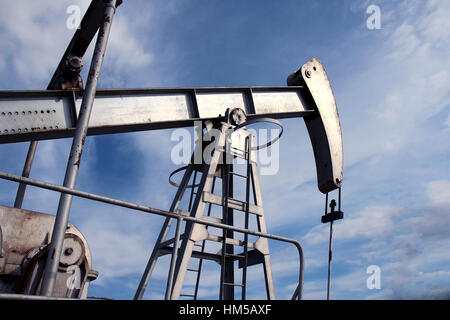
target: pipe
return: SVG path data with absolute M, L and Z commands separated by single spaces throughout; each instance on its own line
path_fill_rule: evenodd
M 95 96 L 99 75 L 103 60 L 110 31 L 112 20 L 115 12 L 116 4 L 116 0 L 109 0 L 105 4 L 104 20 L 99 30 L 90 69 L 86 87 L 81 105 L 76 129 L 66 170 L 64 182 L 63 186 L 72 189 L 75 187 L 84 144 L 87 133 L 89 121 Z M 72 198 L 71 194 L 62 193 L 60 198 L 54 226 L 49 250 L 44 271 L 40 295 L 47 296 L 51 296 L 53 292 L 63 244 L 66 229 L 68 221 Z
M 36 141 L 31 141 L 29 147 L 27 155 L 22 174 L 23 177 L 29 177 L 33 161 L 37 146 L 38 142 Z M 23 203 L 24 196 L 25 194 L 26 184 L 21 183 L 18 188 L 14 205 L 15 208 L 21 208 Z
M 180 239 L 182 223 L 183 223 L 183 217 L 178 217 L 177 222 L 176 232 L 174 245 L 173 246 L 173 250 L 171 259 L 170 266 L 168 281 L 166 291 L 165 299 L 167 300 L 171 300 L 172 298 L 173 278 L 174 280 L 175 267 L 178 256 L 179 241 Z

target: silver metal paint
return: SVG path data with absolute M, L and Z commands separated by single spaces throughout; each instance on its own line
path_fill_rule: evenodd
M 89 134 L 103 134 L 147 130 L 185 126 L 192 126 L 195 120 L 203 120 L 224 116 L 227 107 L 241 106 L 251 118 L 257 116 L 264 116 L 275 118 L 301 117 L 315 112 L 314 105 L 308 105 L 301 99 L 303 88 L 299 87 L 255 87 L 251 88 L 200 88 L 154 89 L 131 89 L 97 90 L 89 123 Z M 73 95 L 68 91 L 0 91 L 0 143 L 27 141 L 34 139 L 53 139 L 72 136 L 75 129 L 76 117 L 80 110 L 82 99 L 76 93 L 75 113 L 73 109 Z M 240 97 L 239 101 L 235 100 L 236 96 Z
M 343 154 L 342 135 L 337 107 L 332 89 L 323 65 L 319 59 L 315 58 L 306 63 L 296 72 L 288 77 L 287 81 L 288 85 L 306 85 L 309 91 L 311 96 L 310 100 L 313 100 L 318 112 L 317 116 L 304 118 L 312 144 L 316 163 L 317 177 L 319 190 L 323 193 L 331 191 L 340 187 L 342 183 L 343 175 Z M 309 77 L 305 76 L 308 70 Z
M 90 116 L 94 100 L 99 75 L 104 56 L 112 22 L 116 7 L 116 0 L 109 0 L 105 5 L 104 19 L 98 34 L 85 91 L 80 109 L 75 135 L 72 145 L 64 180 L 64 186 L 70 188 L 74 188 L 76 182 L 82 154 L 84 143 L 87 133 Z M 72 199 L 72 195 L 63 193 L 60 198 L 49 250 L 43 276 L 40 295 L 47 296 L 51 296 L 54 288 L 57 271 L 60 260 L 65 231 L 68 221 Z

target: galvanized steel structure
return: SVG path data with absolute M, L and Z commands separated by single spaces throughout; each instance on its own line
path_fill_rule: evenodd
M 0 221 L 0 276 L 5 274 L 10 252 L 5 249 L 11 240 L 4 232 L 10 222 L 8 216 L 25 214 L 21 207 L 27 184 L 62 193 L 55 218 L 44 217 L 52 224 L 45 232 L 50 237 L 45 246 L 36 251 L 39 255 L 30 275 L 34 284 L 33 290 L 21 291 L 25 298 L 32 296 L 86 298 L 87 287 L 76 294 L 61 293 L 58 289 L 61 273 L 67 273 L 67 269 L 61 269 L 61 259 L 70 260 L 76 252 L 86 257 L 90 252 L 84 239 L 68 247 L 67 229 L 72 195 L 167 217 L 161 232 L 134 298 L 142 298 L 158 256 L 165 254 L 172 254 L 165 299 L 176 299 L 183 295 L 181 290 L 190 257 L 211 258 L 221 264 L 220 299 L 234 299 L 234 287 L 241 287 L 243 300 L 245 295 L 247 265 L 263 262 L 268 299 L 275 299 L 267 238 L 294 244 L 299 251 L 299 285 L 291 298 L 301 299 L 302 293 L 304 263 L 301 245 L 295 240 L 269 234 L 266 230 L 256 161 L 252 160 L 253 136 L 244 128 L 256 121 L 297 117 L 303 117 L 311 140 L 315 158 L 319 191 L 326 193 L 341 187 L 343 170 L 342 138 L 338 113 L 333 93 L 322 63 L 317 59 L 310 60 L 288 78 L 286 87 L 181 88 L 159 89 L 132 89 L 98 90 L 97 83 L 115 11 L 122 1 L 110 0 L 93 0 L 45 91 L 0 91 L 0 143 L 9 143 L 31 141 L 22 176 L 0 172 L 0 177 L 20 183 L 14 208 L 0 207 L 5 213 Z M 196 121 L 201 123 L 207 134 L 212 129 L 218 129 L 221 134 L 215 145 L 211 163 L 189 163 L 171 208 L 167 211 L 92 194 L 74 189 L 86 136 L 193 126 Z M 38 140 L 74 137 L 67 165 L 63 187 L 28 178 Z M 233 170 L 232 163 L 218 161 L 228 157 L 240 157 L 246 161 L 248 171 L 243 177 L 246 182 L 246 201 L 238 201 L 232 198 Z M 80 76 L 83 54 L 98 31 L 94 52 L 85 88 Z M 195 198 L 192 193 L 188 210 L 180 210 L 178 206 L 192 175 L 201 174 Z M 223 246 L 220 254 L 212 255 L 204 252 L 205 240 L 220 241 Z M 215 219 L 204 214 L 206 206 L 223 206 L 223 216 Z M 234 209 L 245 213 L 245 228 L 234 226 L 232 217 Z M 242 284 L 234 283 L 234 263 L 237 259 L 243 271 Z M 89 257 L 84 263 L 84 279 L 86 283 L 93 279 Z M 259 230 L 248 230 L 249 214 L 257 215 Z M 172 220 L 178 221 L 174 239 L 165 239 Z M 206 225 L 224 230 L 222 236 L 211 235 L 206 230 Z M 216 177 L 222 181 L 222 195 L 213 194 Z M 244 233 L 244 241 L 233 239 L 233 232 Z M 236 255 L 231 248 L 236 245 L 243 248 L 243 253 Z M 248 242 L 248 234 L 260 237 L 255 243 Z M 197 251 L 192 250 L 197 243 L 202 249 Z M 254 195 L 254 204 L 250 203 L 250 193 Z M 9 293 L 3 298 L 11 298 L 11 291 L 2 291 Z M 242 138 L 236 143 L 233 134 Z M 197 298 L 198 280 L 197 287 L 192 297 Z M 203 151 L 201 142 L 195 147 Z M 186 230 L 181 234 L 183 221 Z M 21 274 L 15 266 L 16 275 Z

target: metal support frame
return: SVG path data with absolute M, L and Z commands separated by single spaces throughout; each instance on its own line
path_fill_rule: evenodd
M 103 60 L 114 14 L 116 7 L 116 0 L 110 0 L 105 3 L 104 19 L 98 34 L 87 82 L 78 118 L 75 134 L 72 145 L 64 180 L 64 187 L 74 188 L 76 182 L 84 144 L 87 133 L 89 121 L 95 96 L 99 75 Z M 40 295 L 48 296 L 52 295 L 61 253 L 64 236 L 68 221 L 72 199 L 72 195 L 68 194 L 62 193 L 60 198 L 50 245 L 43 276 Z
M 251 156 L 252 146 L 250 136 L 248 136 L 245 141 L 245 148 L 247 156 L 246 175 L 246 200 L 245 200 L 247 204 L 245 212 L 245 217 L 244 228 L 248 230 L 249 224 L 249 214 L 250 192 L 250 187 L 252 171 L 251 162 Z M 242 277 L 242 283 L 244 287 L 242 289 L 242 300 L 246 300 L 246 286 L 247 278 L 248 256 L 248 234 L 244 234 L 244 261 Z
M 233 231 L 222 229 L 222 236 L 221 265 L 219 292 L 219 300 L 234 300 L 234 287 L 233 287 L 235 279 L 234 270 L 234 260 L 227 258 L 229 257 L 233 257 L 234 253 L 234 249 L 233 245 L 227 244 L 226 239 L 228 238 L 233 239 Z M 225 162 L 222 166 L 222 195 L 221 203 L 223 204 L 222 211 L 222 219 L 226 225 L 233 225 L 234 216 L 233 209 L 228 206 L 229 200 L 233 198 L 233 177 L 229 174 L 232 169 L 233 165 Z M 225 140 L 225 145 L 216 147 L 223 147 L 227 155 L 229 151 L 230 144 Z
M 171 257 L 169 276 L 167 285 L 166 290 L 166 294 L 165 299 L 168 300 L 172 299 L 172 292 L 174 275 L 175 269 L 175 265 L 178 257 L 179 241 L 180 241 L 181 229 L 183 221 L 183 217 L 179 217 L 177 220 L 177 224 L 175 238 L 173 250 L 173 253 Z
M 230 132 L 233 132 L 233 126 L 222 121 L 215 129 L 219 129 L 220 135 L 215 137 L 214 151 L 210 162 L 201 165 L 202 174 L 200 183 L 196 184 L 196 173 L 200 168 L 198 164 L 194 165 L 195 156 L 203 147 L 202 143 L 197 143 L 191 162 L 187 167 L 180 185 L 173 183 L 178 189 L 171 207 L 171 211 L 177 211 L 186 188 L 192 188 L 189 200 L 189 211 L 185 213 L 184 217 L 193 217 L 211 220 L 212 219 L 219 220 L 219 218 L 210 218 L 211 204 L 222 205 L 222 225 L 233 225 L 233 210 L 237 209 L 245 212 L 245 229 L 248 229 L 248 219 L 250 213 L 255 214 L 259 232 L 267 233 L 262 208 L 262 200 L 256 163 L 251 159 L 251 155 L 254 150 L 251 145 L 251 133 L 245 132 L 244 150 L 238 151 L 231 145 Z M 178 219 L 175 238 L 168 240 L 166 239 L 171 223 L 170 219 L 166 219 L 147 265 L 134 299 L 141 299 L 148 284 L 152 272 L 159 256 L 168 253 L 172 253 L 165 299 L 177 299 L 183 296 L 188 296 L 196 299 L 201 268 L 201 263 L 203 258 L 215 260 L 221 264 L 219 299 L 228 300 L 234 299 L 234 287 L 239 285 L 242 289 L 242 299 L 246 298 L 246 279 L 248 252 L 248 234 L 244 233 L 244 241 L 233 240 L 233 230 L 224 228 L 221 238 L 210 234 L 196 224 L 187 220 L 180 248 L 178 248 L 180 223 Z M 246 201 L 240 206 L 230 206 L 237 201 L 233 199 L 233 175 L 238 174 L 233 172 L 231 160 L 238 154 L 247 160 L 246 191 Z M 261 253 L 268 299 L 275 299 L 274 287 L 269 254 L 267 239 L 261 238 L 251 246 Z M 194 295 L 181 293 L 185 275 L 187 271 L 194 271 L 198 273 Z M 203 254 L 205 240 L 222 241 L 222 249 L 220 255 Z M 236 284 L 234 278 L 234 262 L 237 257 L 244 258 L 238 265 L 243 268 L 242 284 Z M 212 194 L 216 177 L 220 173 L 222 180 L 222 197 Z M 199 269 L 187 269 L 191 257 L 200 257 Z M 233 245 L 239 245 L 244 247 L 244 256 L 234 254 Z M 192 251 L 197 241 L 202 241 L 202 252 Z M 252 184 L 255 205 L 250 205 L 250 188 Z M 208 213 L 205 217 L 205 206 L 209 202 Z M 189 179 L 194 175 L 192 185 L 188 186 Z M 193 203 L 194 187 L 197 187 L 195 199 Z M 166 246 L 173 244 L 172 248 Z

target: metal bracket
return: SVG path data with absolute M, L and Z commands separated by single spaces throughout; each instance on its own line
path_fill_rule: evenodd
M 248 253 L 248 258 L 247 267 L 249 267 L 255 265 L 260 264 L 264 262 L 264 255 L 260 252 L 257 250 L 249 250 Z M 238 266 L 239 268 L 243 268 L 244 267 L 244 263 L 243 259 L 239 259 L 238 262 Z
M 258 238 L 254 245 L 255 249 L 262 253 L 264 255 L 268 255 L 269 253 L 268 240 L 265 238 L 259 237 L 261 238 Z
M 335 199 L 331 200 L 330 203 L 331 212 L 327 213 L 328 201 L 328 194 L 326 195 L 325 206 L 325 213 L 326 214 L 321 217 L 321 222 L 323 223 L 327 223 L 342 219 L 344 218 L 344 214 L 341 210 L 341 188 L 339 188 L 338 199 L 338 204 L 337 204 Z M 337 205 L 338 205 L 338 209 L 337 212 L 335 209 Z

